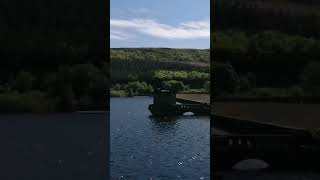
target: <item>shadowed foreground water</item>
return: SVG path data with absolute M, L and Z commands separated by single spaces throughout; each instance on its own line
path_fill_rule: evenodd
M 108 149 L 107 144 L 109 144 L 107 139 L 108 131 L 108 122 L 109 114 L 105 113 L 95 114 L 89 114 L 72 113 L 68 114 L 49 114 L 37 115 L 33 114 L 17 115 L 0 115 L 0 179 L 7 180 L 70 180 L 74 179 L 79 180 L 106 180 L 108 175 L 107 153 Z
M 209 117 L 186 116 L 182 116 L 175 118 L 165 119 L 160 119 L 149 117 L 151 115 L 147 108 L 152 102 L 152 97 L 135 97 L 133 98 L 111 98 L 111 154 L 110 172 L 112 180 L 119 179 L 137 180 L 148 179 L 156 180 L 157 179 L 165 180 L 170 179 L 188 179 L 192 180 L 201 179 L 210 179 L 210 122 Z

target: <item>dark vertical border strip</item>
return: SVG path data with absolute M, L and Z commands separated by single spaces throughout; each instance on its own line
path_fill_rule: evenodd
M 212 113 L 213 103 L 213 98 L 215 94 L 214 87 L 215 89 L 214 82 L 214 77 L 213 68 L 214 62 L 213 37 L 212 33 L 214 32 L 215 25 L 214 27 L 215 17 L 216 16 L 214 16 L 216 4 L 216 0 L 212 0 L 211 2 L 210 0 L 210 95 L 211 111 Z M 213 121 L 213 116 L 211 112 L 210 117 L 210 172 L 210 179 L 216 179 L 212 176 L 214 176 L 214 172 L 213 169 L 214 165 L 213 144 L 213 140 L 212 136 L 213 132 L 213 126 L 214 122 Z
M 100 0 L 104 3 L 102 7 L 104 11 L 100 11 L 104 13 L 101 17 L 102 19 L 101 23 L 103 28 L 101 30 L 104 38 L 101 38 L 103 42 L 102 42 L 104 45 L 102 51 L 104 54 L 103 58 L 104 57 L 108 62 L 109 68 L 109 72 L 110 73 L 110 23 L 110 0 Z M 110 89 L 108 89 L 107 92 L 107 98 L 106 96 L 107 103 L 106 103 L 108 108 L 107 111 L 108 111 L 106 119 L 106 123 L 104 126 L 106 130 L 105 132 L 106 132 L 105 136 L 106 138 L 104 142 L 106 142 L 106 148 L 105 154 L 106 156 L 105 158 L 106 160 L 104 168 L 106 165 L 106 177 L 105 179 L 109 180 L 110 178 L 110 163 L 109 165 L 110 159 L 110 109 Z M 108 83 L 109 83 L 108 87 L 110 87 L 110 74 L 109 74 L 108 75 Z

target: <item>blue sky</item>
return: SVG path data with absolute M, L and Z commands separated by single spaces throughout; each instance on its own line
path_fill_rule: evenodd
M 110 4 L 111 8 L 110 31 L 110 44 L 112 48 L 125 47 L 157 47 L 180 48 L 210 48 L 210 0 L 111 0 Z

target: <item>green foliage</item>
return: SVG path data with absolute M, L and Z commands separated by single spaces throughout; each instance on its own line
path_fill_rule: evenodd
M 221 94 L 230 93 L 234 93 L 238 90 L 240 81 L 238 74 L 234 71 L 233 67 L 229 64 L 217 64 L 217 62 L 213 68 L 214 74 L 215 75 L 217 76 L 213 76 L 213 83 L 214 81 L 213 87 L 214 85 L 216 92 L 214 93 L 218 95 Z
M 71 82 L 74 89 L 76 95 L 78 96 L 85 93 L 88 93 L 90 86 L 91 83 L 96 80 L 99 75 L 102 74 L 98 68 L 91 64 L 78 64 L 80 65 L 76 65 L 70 68 L 70 84 Z
M 209 50 L 194 50 L 172 49 L 153 49 L 144 48 L 140 49 L 111 49 L 111 68 L 111 77 L 112 83 L 127 83 L 131 81 L 145 81 L 152 84 L 154 72 L 159 70 L 182 71 L 190 71 L 209 72 L 209 68 L 210 54 Z
M 208 63 L 210 60 L 210 53 L 208 49 L 204 50 L 186 49 L 180 49 L 158 48 L 148 48 L 138 49 L 132 48 L 128 49 L 120 48 L 118 49 L 111 49 L 110 54 L 111 61 L 112 60 L 124 60 L 128 59 L 134 61 L 138 60 L 159 61 L 171 61 L 192 62 L 203 62 Z
M 246 91 L 251 89 L 252 87 L 251 83 L 249 79 L 247 77 L 243 76 L 244 77 L 240 77 L 240 91 Z
M 175 92 L 183 91 L 185 90 L 185 86 L 182 81 L 170 80 L 168 81 L 164 81 L 163 84 L 163 88 L 166 89 L 173 90 Z
M 135 82 L 130 82 L 127 84 L 116 84 L 111 88 L 110 95 L 112 97 L 117 97 L 130 96 L 130 97 L 138 95 L 151 95 L 149 94 L 153 93 L 153 88 L 151 84 L 147 84 L 146 82 L 142 81 L 133 81 Z
M 181 92 L 184 93 L 190 93 L 197 94 L 208 93 L 208 91 L 204 89 L 187 89 L 187 88 L 183 91 Z
M 93 99 L 93 98 L 88 95 L 84 95 L 80 97 L 78 102 L 77 103 L 77 109 L 82 110 L 83 110 L 94 109 L 92 108 L 95 103 Z
M 209 73 L 200 72 L 196 71 L 189 71 L 191 72 L 183 71 L 175 71 L 161 70 L 157 70 L 159 71 L 155 71 L 153 78 L 163 80 L 168 80 L 172 79 L 179 80 L 185 80 L 183 81 L 190 80 L 209 80 L 210 78 L 210 77 Z
M 49 111 L 72 111 L 82 109 L 106 110 L 108 105 L 108 87 L 106 86 L 110 77 L 109 66 L 109 62 L 106 58 L 106 50 L 100 44 L 106 41 L 93 27 L 101 23 L 97 13 L 91 3 L 80 0 L 75 3 L 68 0 L 58 0 L 51 3 L 46 3 L 39 1 L 18 3 L 9 1 L 3 1 L 0 6 L 9 11 L 17 10 L 15 14 L 9 17 L 5 11 L 0 11 L 0 29 L 1 35 L 0 49 L 1 53 L 0 80 L 0 94 L 8 94 L 8 99 L 1 97 L 3 101 L 7 101 L 9 110 L 25 111 L 23 107 L 28 105 L 31 109 L 25 110 L 28 111 L 34 111 L 32 107 L 42 103 L 37 96 L 31 95 L 29 93 L 36 90 L 41 92 L 46 100 L 49 102 Z M 38 111 L 47 111 L 47 110 L 39 108 L 34 108 Z M 24 29 L 27 31 L 15 31 L 18 29 Z M 1 111 L 6 107 L 0 107 Z M 20 102 L 19 98 L 26 103 Z
M 24 71 L 20 71 L 16 76 L 16 78 L 14 82 L 14 88 L 18 90 L 20 92 L 25 92 L 31 90 L 31 89 L 33 85 L 34 78 L 32 74 L 29 72 Z
M 67 86 L 63 86 L 61 93 L 58 99 L 57 106 L 56 104 L 56 109 L 60 112 L 71 112 L 75 110 L 76 103 L 74 95 L 74 92 L 71 86 L 65 85 Z
M 133 97 L 135 94 L 133 90 L 133 89 L 130 88 L 128 94 L 129 97 Z
M 204 89 L 206 92 L 210 92 L 210 81 L 206 81 L 204 84 Z
M 59 68 L 57 72 L 52 73 L 48 74 L 45 83 L 48 88 L 48 95 L 54 99 L 57 105 L 56 110 L 59 111 L 89 110 L 104 109 L 107 105 L 107 97 L 109 97 L 108 91 L 109 89 L 109 80 L 104 72 L 93 64 L 88 63 L 86 64 L 79 64 L 71 66 L 64 66 Z
M 264 30 L 256 33 L 246 33 L 243 31 L 237 30 L 239 31 L 220 31 L 213 34 L 212 42 L 217 52 L 223 51 L 227 51 L 231 53 L 249 53 L 253 54 L 276 53 L 317 53 L 320 49 L 320 41 L 316 39 L 312 38 L 308 38 L 301 35 L 291 35 L 284 33 L 276 31 L 268 31 Z
M 216 28 L 212 35 L 212 45 L 215 51 L 214 58 L 214 67 L 212 68 L 214 88 L 214 95 L 235 94 L 247 96 L 320 96 L 320 67 L 319 63 L 320 53 L 320 3 L 316 1 L 302 0 L 303 1 L 291 0 L 266 1 L 262 0 L 216 0 L 215 16 Z
M 288 96 L 293 97 L 298 97 L 305 96 L 305 93 L 302 87 L 296 86 L 292 86 L 294 87 L 291 87 L 287 90 Z
M 174 86 L 174 88 L 184 90 L 188 88 L 203 88 L 204 83 L 210 79 L 209 71 L 210 53 L 209 49 L 203 50 L 186 49 L 148 48 L 137 49 L 133 48 L 130 49 L 120 48 L 118 49 L 111 49 L 111 68 L 112 90 L 116 91 L 123 90 L 129 95 L 148 95 L 152 93 L 154 88 L 161 86 L 165 81 L 167 86 Z
M 111 90 L 110 92 L 110 96 L 113 97 L 124 97 L 128 96 L 127 92 L 123 90 Z
M 310 63 L 306 65 L 301 76 L 303 84 L 303 86 L 307 94 L 313 95 L 320 96 L 320 62 L 310 62 Z
M 225 32 L 214 32 L 212 35 L 212 44 L 215 49 L 220 50 L 227 50 L 230 52 L 239 52 L 244 53 L 248 51 L 248 49 L 249 39 L 246 34 L 242 32 L 227 31 Z
M 265 97 L 274 97 L 287 96 L 287 92 L 286 89 L 274 88 L 257 88 L 252 90 L 252 95 L 250 96 Z
M 205 82 L 210 80 L 210 75 L 209 73 L 194 71 L 175 71 L 161 70 L 157 70 L 159 71 L 155 71 L 153 78 L 156 81 L 163 81 L 174 80 L 183 82 L 185 85 L 189 85 L 189 88 L 195 88 L 199 89 L 203 88 Z
M 12 93 L 4 93 L 0 94 L 0 112 L 3 113 L 31 113 L 48 112 L 49 110 L 49 103 L 45 96 L 40 92 L 32 92 L 25 94 L 23 94 L 15 92 L 10 92 Z

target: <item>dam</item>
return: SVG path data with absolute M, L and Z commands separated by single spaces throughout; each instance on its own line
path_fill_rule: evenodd
M 211 167 L 211 172 L 226 172 L 235 171 L 235 165 L 246 160 L 258 159 L 263 161 L 268 165 L 264 170 L 269 172 L 272 171 L 282 172 L 292 170 L 314 172 L 319 172 L 320 169 L 313 165 L 320 161 L 320 141 L 319 130 L 320 126 L 319 121 L 320 114 L 319 110 L 320 104 L 315 98 L 296 98 L 292 97 L 280 98 L 272 97 L 274 98 L 243 98 L 215 99 L 212 106 L 211 127 L 221 129 L 227 132 L 223 134 L 211 130 L 211 144 L 213 144 L 211 151 L 215 156 L 214 161 Z
M 185 98 L 179 98 L 175 97 L 177 96 L 175 92 L 168 90 L 158 89 L 160 90 L 155 91 L 154 94 L 153 104 L 150 104 L 148 108 L 153 115 L 156 116 L 177 116 L 182 115 L 187 112 L 191 112 L 195 115 L 210 115 L 210 104 L 208 103 L 190 100 Z

